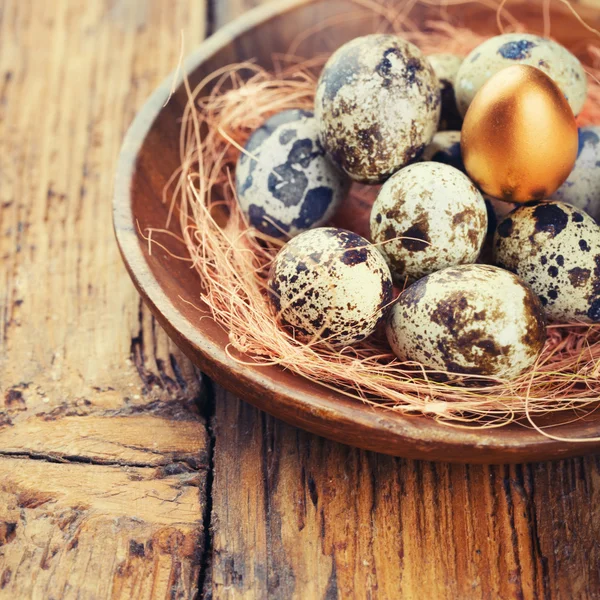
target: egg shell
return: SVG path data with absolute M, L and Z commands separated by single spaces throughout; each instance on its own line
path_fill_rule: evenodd
M 523 64 L 538 68 L 552 78 L 566 97 L 575 116 L 581 111 L 587 96 L 587 77 L 579 60 L 565 48 L 552 40 L 535 35 L 523 33 L 509 33 L 490 38 L 474 49 L 464 60 L 456 77 L 455 86 L 456 99 L 460 113 L 465 115 L 475 95 L 489 78 L 504 68 L 516 64 Z
M 348 188 L 348 182 L 341 172 L 327 157 L 319 140 L 317 123 L 312 113 L 295 109 L 282 112 L 273 116 L 251 135 L 245 146 L 245 153 L 240 154 L 236 169 L 236 188 L 238 201 L 250 225 L 270 236 L 278 238 L 292 237 L 303 231 L 326 223 L 332 216 L 346 195 Z
M 419 156 L 437 129 L 441 104 L 439 84 L 431 65 L 416 46 L 395 35 L 373 34 L 352 40 L 337 50 L 329 59 L 322 72 L 317 87 L 315 103 L 315 114 L 319 123 L 321 140 L 330 156 L 352 179 L 365 183 L 380 183 L 400 168 Z
M 546 340 L 545 319 L 540 301 L 530 288 L 512 273 L 489 265 L 462 265 L 436 272 L 416 282 L 402 293 L 390 312 L 386 330 L 389 342 L 395 354 L 403 361 L 415 361 L 431 369 L 455 373 L 512 378 L 517 376 L 534 364 Z
M 382 187 L 372 209 L 370 221 L 372 242 L 376 243 L 390 265 L 393 275 L 398 281 L 415 280 L 428 274 L 452 265 L 475 262 L 481 249 L 487 230 L 487 213 L 485 203 L 479 191 L 465 175 L 450 165 L 432 162 L 421 162 L 407 167 L 393 175 Z
M 513 65 L 498 72 L 482 86 L 469 108 L 461 132 L 461 148 L 465 168 L 469 176 L 485 193 L 505 201 L 520 203 L 547 198 L 563 184 L 574 166 L 577 155 L 577 124 L 566 99 L 553 81 L 539 69 L 526 65 Z
M 464 164 L 462 158 L 460 141 L 462 136 L 460 131 L 453 130 L 451 131 L 439 131 L 434 135 L 432 140 L 423 153 L 421 157 L 422 161 L 430 161 L 442 163 L 452 166 L 465 173 Z
M 368 337 L 383 319 L 392 300 L 393 286 L 388 267 L 378 250 L 361 236 L 343 229 L 331 228 L 318 228 L 299 235 L 286 244 L 274 260 L 269 279 L 270 301 L 280 324 L 298 339 L 306 342 L 319 339 L 333 346 L 349 345 Z
M 597 221 L 600 221 L 600 126 L 586 126 L 580 128 L 578 134 L 578 153 L 574 168 L 565 182 L 551 197 L 551 199 L 569 203 L 585 211 Z
M 532 206 L 521 206 L 498 225 L 494 243 L 494 259 L 496 264 L 514 272 L 523 278 L 539 296 L 549 318 L 554 321 L 567 322 L 578 320 L 586 322 L 600 322 L 600 227 L 583 211 L 565 203 L 551 201 Z
M 454 88 L 455 79 L 459 69 L 463 61 L 463 57 L 448 53 L 440 53 L 427 56 L 440 83 L 440 87 L 442 102 L 441 114 L 439 126 L 439 130 L 451 130 L 460 129 L 462 122 L 462 117 L 457 107 Z
M 462 157 L 460 144 L 461 136 L 461 131 L 440 131 L 434 135 L 431 143 L 426 148 L 421 158 L 424 161 L 430 161 L 442 163 L 452 166 L 466 174 L 465 168 Z M 488 232 L 493 236 L 498 222 L 517 206 L 516 204 L 505 202 L 483 193 L 482 195 L 485 201 L 488 215 Z

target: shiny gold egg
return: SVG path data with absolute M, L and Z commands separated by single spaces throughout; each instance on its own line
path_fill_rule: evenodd
M 569 175 L 576 160 L 578 148 L 578 132 L 575 119 L 567 100 L 555 83 L 539 69 L 524 65 L 515 65 L 502 70 L 491 77 L 476 95 L 467 112 L 462 129 L 461 146 L 465 168 L 472 180 L 487 194 L 509 202 L 521 203 L 547 198 L 562 185 Z

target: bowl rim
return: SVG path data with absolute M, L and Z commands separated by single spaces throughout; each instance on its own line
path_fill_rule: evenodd
M 113 198 L 113 225 L 117 242 L 124 262 L 135 286 L 161 324 L 186 354 L 218 383 L 259 408 L 273 414 L 269 402 L 285 402 L 289 409 L 305 416 L 300 420 L 277 416 L 293 424 L 344 443 L 350 443 L 336 432 L 328 433 L 328 427 L 334 422 L 343 428 L 344 424 L 353 425 L 361 432 L 361 439 L 351 445 L 405 457 L 441 460 L 453 462 L 505 463 L 560 458 L 588 453 L 600 447 L 600 442 L 561 442 L 541 435 L 533 429 L 509 426 L 496 429 L 461 429 L 457 440 L 456 429 L 436 422 L 430 417 L 407 415 L 360 404 L 323 387 L 323 395 L 309 394 L 282 384 L 260 374 L 259 370 L 232 360 L 221 346 L 203 336 L 173 304 L 153 274 L 143 253 L 133 211 L 131 190 L 139 153 L 151 128 L 173 89 L 179 89 L 185 73 L 190 73 L 241 34 L 288 11 L 320 0 L 274 0 L 250 10 L 210 36 L 185 58 L 180 69 L 169 74 L 145 102 L 130 125 L 123 141 L 117 164 Z M 393 436 L 387 449 L 369 443 L 369 437 L 382 435 Z

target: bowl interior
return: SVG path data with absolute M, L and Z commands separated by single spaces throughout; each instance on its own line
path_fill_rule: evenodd
M 180 85 L 168 103 L 163 107 L 172 83 L 169 78 L 149 100 L 136 119 L 124 145 L 119 168 L 115 198 L 115 229 L 124 259 L 136 285 L 168 332 L 189 356 L 208 374 L 236 393 L 281 418 L 326 436 L 370 449 L 413 457 L 480 462 L 498 462 L 544 458 L 581 453 L 592 448 L 593 444 L 566 444 L 548 439 L 518 425 L 487 432 L 453 430 L 422 417 L 404 417 L 388 411 L 376 411 L 278 368 L 241 366 L 228 358 L 224 350 L 228 341 L 227 332 L 209 318 L 200 318 L 208 312 L 201 300 L 201 281 L 185 262 L 172 258 L 167 251 L 155 246 L 150 249 L 139 233 L 147 228 L 164 228 L 169 208 L 163 201 L 163 191 L 169 179 L 180 165 L 179 148 L 180 121 L 187 99 L 184 87 Z M 192 88 L 213 71 L 232 63 L 251 58 L 267 69 L 273 68 L 273 54 L 286 52 L 294 42 L 297 46 L 296 54 L 306 58 L 329 52 L 356 36 L 382 30 L 383 19 L 351 0 L 286 0 L 256 9 L 215 35 L 188 58 L 184 66 Z M 442 8 L 426 5 L 416 5 L 409 16 L 414 23 L 424 24 L 430 19 L 450 18 L 457 25 L 492 35 L 497 33 L 494 11 L 477 3 Z M 562 4 L 552 3 L 552 35 L 576 53 L 581 53 L 594 37 Z M 543 23 L 541 2 L 508 2 L 508 9 L 533 32 L 541 33 Z M 589 437 L 600 432 L 600 420 L 592 416 L 573 424 L 561 426 L 555 433 L 564 436 Z M 166 235 L 159 240 L 169 251 L 179 256 L 184 250 L 178 242 Z M 598 25 L 596 14 L 588 10 L 583 13 L 588 22 Z M 176 232 L 180 224 L 173 222 L 172 229 Z M 320 27 L 322 32 L 310 34 Z

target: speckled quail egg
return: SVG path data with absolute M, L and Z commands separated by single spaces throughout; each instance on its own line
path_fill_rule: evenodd
M 547 74 L 558 86 L 566 97 L 575 115 L 581 111 L 587 95 L 587 78 L 582 66 L 578 59 L 565 48 L 552 40 L 531 34 L 519 33 L 512 33 L 501 35 L 488 39 L 473 50 L 463 61 L 455 80 L 455 89 L 457 104 L 460 112 L 464 115 L 476 94 L 487 80 L 503 68 L 516 64 L 524 64 L 538 68 Z
M 461 152 L 460 141 L 461 135 L 461 131 L 440 131 L 434 135 L 432 141 L 425 150 L 422 156 L 422 161 L 430 161 L 442 163 L 450 165 L 466 174 Z M 486 205 L 488 217 L 488 233 L 493 235 L 497 224 L 505 215 L 516 207 L 514 204 L 498 200 L 492 197 L 482 193 Z
M 498 227 L 494 242 L 494 255 L 496 264 L 514 272 L 525 280 L 539 296 L 549 318 L 554 321 L 567 322 L 578 320 L 589 322 L 600 322 L 600 227 L 583 211 L 565 203 L 552 201 L 534 205 L 521 206 L 509 215 Z
M 416 282 L 402 293 L 390 312 L 386 331 L 389 342 L 395 354 L 403 361 L 416 361 L 431 369 L 455 373 L 512 378 L 517 376 L 534 364 L 546 340 L 545 318 L 541 303 L 530 287 L 512 273 L 489 265 L 462 265 L 436 272 Z
M 252 134 L 238 160 L 236 171 L 236 186 L 238 201 L 251 226 L 268 235 L 279 238 L 291 237 L 310 228 L 324 224 L 333 214 L 343 199 L 348 189 L 347 181 L 339 169 L 327 158 L 319 140 L 317 123 L 312 113 L 293 109 L 274 115 Z
M 564 184 L 552 195 L 551 199 L 569 203 L 583 210 L 593 217 L 596 221 L 600 221 L 600 126 L 588 126 L 578 129 L 579 143 L 577 158 L 574 168 Z
M 388 267 L 378 250 L 361 236 L 343 229 L 331 228 L 319 228 L 300 234 L 287 243 L 275 258 L 268 282 L 271 303 L 280 325 L 301 341 L 321 340 L 335 346 L 348 345 L 359 341 L 370 335 L 384 317 L 392 299 L 393 287 Z
M 485 203 L 480 193 L 466 175 L 449 165 L 432 162 L 424 162 L 411 165 L 394 174 L 382 187 L 372 209 L 370 221 L 372 242 L 376 243 L 389 263 L 395 279 L 401 281 L 405 278 L 412 280 L 449 266 L 476 261 L 485 238 L 487 227 L 487 213 Z
M 423 153 L 421 159 L 424 161 L 432 161 L 447 164 L 452 166 L 465 173 L 464 164 L 462 158 L 460 142 L 461 135 L 461 131 L 439 131 L 434 136 L 432 140 Z
M 440 53 L 427 56 L 440 83 L 441 98 L 442 104 L 440 121 L 439 126 L 439 130 L 449 130 L 460 129 L 462 122 L 462 117 L 457 107 L 454 89 L 454 82 L 459 69 L 463 61 L 463 57 L 457 55 L 446 53 Z
M 319 123 L 321 140 L 330 156 L 352 179 L 366 183 L 380 183 L 400 168 L 419 156 L 437 129 L 441 105 L 439 83 L 430 63 L 416 46 L 395 35 L 372 34 L 349 41 L 333 54 L 325 66 L 318 82 L 315 103 L 315 115 Z

